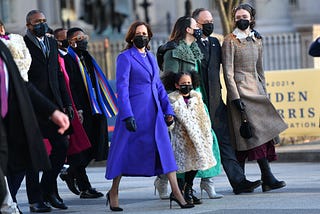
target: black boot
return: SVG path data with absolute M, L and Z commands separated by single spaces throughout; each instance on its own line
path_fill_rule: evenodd
M 184 187 L 184 195 L 183 193 L 185 201 L 189 204 L 200 204 L 202 203 L 200 199 L 193 195 L 193 190 L 191 185 L 186 183 Z
M 193 204 L 192 190 L 192 186 L 191 186 L 187 184 L 185 184 L 183 193 L 185 201 L 189 204 Z
M 283 181 L 278 181 L 274 176 L 271 171 L 268 160 L 265 158 L 263 158 L 256 161 L 258 162 L 261 171 L 262 189 L 263 192 L 269 191 L 275 189 L 281 188 L 286 186 L 286 183 Z

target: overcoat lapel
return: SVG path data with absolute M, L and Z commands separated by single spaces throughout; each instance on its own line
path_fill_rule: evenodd
M 142 62 L 144 62 L 141 55 L 136 48 L 132 48 L 131 50 L 131 54 L 136 61 L 144 68 L 145 68 L 145 69 L 152 77 L 154 76 L 152 72 L 151 74 L 150 71 L 154 72 L 153 71 L 153 69 L 152 69 L 147 65 Z M 149 59 L 148 53 L 146 57 L 148 57 L 148 58 L 150 62 L 150 57 Z

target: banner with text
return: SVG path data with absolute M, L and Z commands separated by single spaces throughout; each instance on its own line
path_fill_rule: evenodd
M 271 71 L 265 72 L 266 78 L 266 84 L 269 97 L 271 101 L 287 124 L 289 128 L 280 135 L 285 136 L 320 136 L 320 69 L 300 69 L 296 70 L 291 70 Z

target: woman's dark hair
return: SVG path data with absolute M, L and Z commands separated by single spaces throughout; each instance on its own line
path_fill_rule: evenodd
M 251 17 L 250 27 L 252 30 L 255 26 L 255 19 L 256 11 L 251 5 L 247 3 L 242 3 L 244 4 L 241 4 L 233 10 L 233 14 L 232 14 L 233 19 L 235 18 L 235 14 L 238 10 L 243 9 L 249 12 L 249 13 Z
M 178 18 L 178 19 L 175 24 L 173 29 L 169 38 L 170 41 L 175 41 L 177 43 L 181 40 L 185 39 L 187 33 L 186 30 L 191 24 L 191 17 L 189 16 L 185 16 Z
M 146 23 L 142 21 L 135 21 L 135 22 L 131 24 L 125 38 L 125 40 L 127 43 L 125 50 L 130 48 L 133 47 L 133 38 L 135 37 L 136 33 L 136 31 L 137 27 L 142 25 L 146 26 L 148 34 L 149 41 L 150 41 L 153 35 L 152 30 L 151 32 L 151 27 Z M 150 50 L 150 47 L 148 43 L 147 49 Z
M 170 71 L 165 71 L 161 76 L 161 80 L 164 86 L 167 91 L 175 91 L 176 89 L 175 84 L 179 84 L 178 83 L 180 79 L 183 75 L 187 75 L 191 77 L 192 83 L 192 85 L 194 89 L 199 87 L 200 85 L 200 79 L 198 73 L 194 71 L 182 71 L 177 73 Z

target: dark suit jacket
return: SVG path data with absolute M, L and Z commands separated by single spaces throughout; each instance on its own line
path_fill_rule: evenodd
M 28 48 L 32 58 L 32 62 L 30 68 L 28 72 L 29 80 L 43 95 L 59 107 L 60 110 L 63 110 L 63 107 L 71 106 L 71 103 L 62 74 L 60 70 L 58 59 L 58 50 L 56 41 L 53 39 L 45 36 L 45 43 L 49 51 L 47 56 L 44 55 L 38 44 L 34 43 L 27 35 L 23 37 Z M 51 121 L 47 119 L 47 114 L 37 114 L 39 124 L 43 135 L 46 137 L 58 134 L 57 131 L 57 126 Z M 36 105 L 35 107 L 37 111 L 42 112 Z
M 47 100 L 30 84 L 26 84 L 23 80 L 14 61 L 8 48 L 0 40 L 0 56 L 6 65 L 8 71 L 9 77 L 8 112 L 3 121 L 0 121 L 1 137 L 1 145 L 8 148 L 7 157 L 4 151 L 0 153 L 1 166 L 4 172 L 14 173 L 28 168 L 32 168 L 35 170 L 45 170 L 50 168 L 50 164 L 43 142 L 42 137 L 36 118 L 31 101 L 29 96 L 33 97 L 32 99 L 39 108 L 47 109 L 47 112 L 52 112 L 56 107 Z
M 202 42 L 203 41 L 197 41 L 199 47 L 204 55 L 204 56 L 201 62 L 201 77 L 204 83 L 206 92 L 208 99 L 208 103 L 206 103 L 209 111 L 212 125 L 215 130 L 219 125 L 220 127 L 221 120 L 225 121 L 227 120 L 226 115 L 222 113 L 222 110 L 226 108 L 225 104 L 223 102 L 221 94 L 220 71 L 220 66 L 222 61 L 221 54 L 221 46 L 217 38 L 213 37 L 208 37 L 209 43 L 209 53 L 206 49 Z

